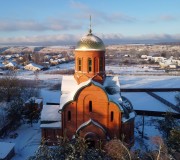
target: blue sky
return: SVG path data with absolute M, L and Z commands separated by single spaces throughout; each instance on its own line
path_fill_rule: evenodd
M 153 42 L 180 41 L 180 0 L 0 0 L 0 44 L 14 44 L 37 45 L 54 45 L 75 44 L 81 36 L 88 32 L 89 24 L 89 15 L 92 15 L 92 27 L 93 33 L 97 35 L 105 41 L 105 43 L 126 43 Z

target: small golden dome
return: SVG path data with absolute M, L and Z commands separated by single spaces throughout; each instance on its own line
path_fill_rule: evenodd
M 105 50 L 105 46 L 103 42 L 100 38 L 96 36 L 91 33 L 91 29 L 87 35 L 82 37 L 80 41 L 78 42 L 75 50 L 103 50 L 103 51 Z

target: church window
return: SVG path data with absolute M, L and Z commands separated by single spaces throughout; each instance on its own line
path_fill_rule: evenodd
M 110 119 L 112 123 L 114 119 L 114 113 L 115 112 L 111 111 L 111 118 Z
M 82 59 L 80 58 L 78 58 L 78 71 L 81 71 L 82 69 Z
M 88 58 L 88 72 L 91 72 L 92 70 L 92 59 L 90 58 Z
M 89 112 L 92 112 L 92 101 L 89 101 Z
M 68 121 L 71 121 L 71 111 L 68 111 Z
M 104 58 L 100 57 L 99 62 L 99 71 L 103 71 L 103 59 Z

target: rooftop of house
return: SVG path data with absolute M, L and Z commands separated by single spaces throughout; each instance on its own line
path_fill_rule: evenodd
M 160 112 L 165 112 L 170 111 L 174 113 L 178 113 L 177 112 L 169 107 L 166 106 L 166 105 L 155 99 L 151 96 L 144 92 L 123 92 L 122 95 L 127 97 L 132 103 L 134 109 L 137 110 L 153 111 Z
M 11 151 L 14 147 L 16 145 L 14 143 L 0 142 L 0 159 L 5 159 L 6 157 Z
M 59 105 L 43 105 L 43 108 L 41 114 L 41 122 L 61 122 L 61 114 L 59 112 Z

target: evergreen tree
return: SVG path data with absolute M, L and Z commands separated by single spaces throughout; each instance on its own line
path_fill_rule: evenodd
M 35 103 L 35 101 L 32 97 L 27 105 L 26 104 L 23 110 L 23 112 L 24 118 L 28 120 L 28 121 L 26 122 L 31 124 L 32 127 L 33 125 L 33 121 L 36 120 L 36 121 L 39 120 L 40 112 L 40 111 Z
M 166 112 L 165 116 L 164 114 L 164 119 L 158 121 L 159 123 L 159 128 L 163 135 L 165 141 L 167 141 L 168 137 L 169 139 L 170 131 L 176 127 L 177 125 L 177 124 L 173 116 L 173 113 L 171 112 Z
M 171 152 L 171 153 L 178 152 L 180 153 L 180 127 L 178 127 L 176 128 L 172 130 L 171 130 L 169 139 L 168 140 L 168 146 Z
M 14 122 L 13 123 L 15 126 L 21 123 L 20 122 L 20 121 L 22 117 L 22 115 L 23 101 L 21 98 L 17 98 L 8 103 L 8 106 L 6 110 L 7 114 L 7 115 L 6 119 L 10 122 Z

